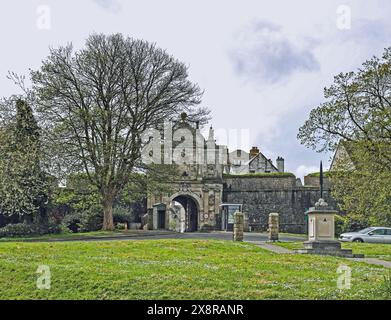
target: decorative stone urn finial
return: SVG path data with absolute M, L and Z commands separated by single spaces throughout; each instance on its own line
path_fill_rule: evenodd
M 182 121 L 186 121 L 188 117 L 187 113 L 186 112 L 182 112 L 180 116 Z
M 319 208 L 324 209 L 330 206 L 328 204 L 324 199 L 320 198 L 315 204 L 315 208 Z
M 316 202 L 315 206 L 318 207 L 327 207 L 328 205 L 328 203 L 323 199 L 321 198 L 317 201 L 319 202 Z

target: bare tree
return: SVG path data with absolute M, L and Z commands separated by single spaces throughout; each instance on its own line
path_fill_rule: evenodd
M 208 117 L 208 110 L 200 107 L 202 92 L 199 87 L 188 80 L 187 67 L 156 46 L 145 41 L 126 38 L 119 34 L 107 36 L 100 34 L 95 34 L 88 37 L 85 49 L 75 52 L 71 44 L 52 51 L 39 70 L 30 72 L 42 127 L 48 134 L 47 138 L 53 148 L 52 161 L 58 160 L 58 164 L 71 170 L 83 169 L 93 184 L 97 186 L 101 193 L 104 215 L 103 230 L 113 230 L 113 202 L 129 181 L 129 177 L 139 163 L 142 144 L 141 135 L 146 129 L 159 126 L 161 122 L 186 112 L 191 119 L 203 121 Z

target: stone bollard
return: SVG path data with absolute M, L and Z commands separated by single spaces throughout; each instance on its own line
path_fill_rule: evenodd
M 244 216 L 242 212 L 236 211 L 234 214 L 234 225 L 233 240 L 236 241 L 243 241 L 244 222 Z
M 269 226 L 268 230 L 269 234 L 269 241 L 278 241 L 279 239 L 279 214 L 277 213 L 270 213 L 269 216 Z

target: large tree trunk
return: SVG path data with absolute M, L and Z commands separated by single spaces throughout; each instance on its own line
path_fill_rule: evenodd
M 114 230 L 113 213 L 113 198 L 111 195 L 103 194 L 103 202 L 102 200 L 104 216 L 103 219 L 103 225 L 102 229 L 105 231 L 110 231 Z

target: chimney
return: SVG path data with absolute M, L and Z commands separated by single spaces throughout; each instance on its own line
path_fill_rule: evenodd
M 260 152 L 258 148 L 259 147 L 252 147 L 252 149 L 250 151 L 250 159 L 251 159 L 258 155 Z
M 284 172 L 284 159 L 282 157 L 278 157 L 276 161 L 277 165 L 277 168 L 279 172 Z

